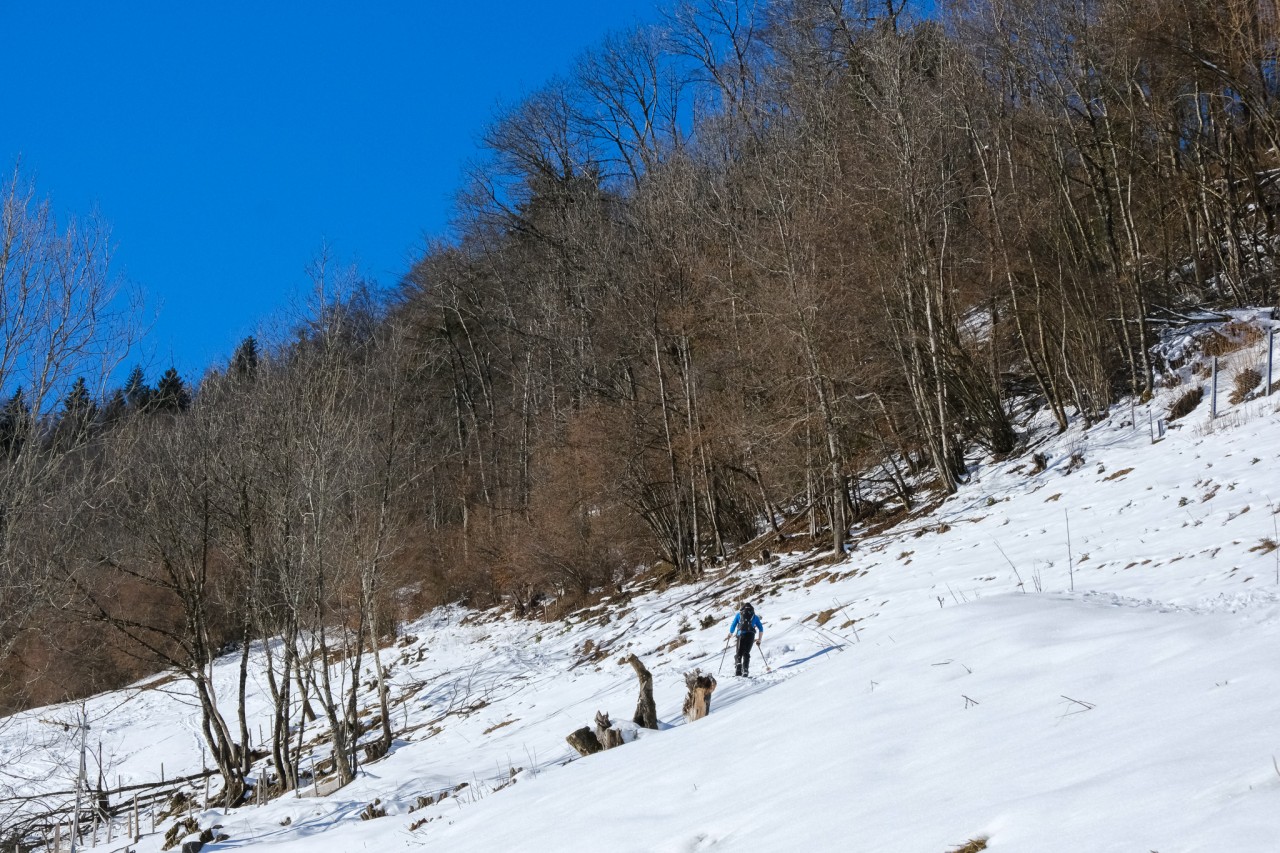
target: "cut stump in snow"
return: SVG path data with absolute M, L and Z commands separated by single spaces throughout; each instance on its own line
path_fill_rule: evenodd
M 651 729 L 658 729 L 658 721 L 653 691 L 653 676 L 635 654 L 630 654 L 628 661 L 635 671 L 640 683 L 640 691 L 634 721 L 640 727 Z
M 623 744 L 623 733 L 613 727 L 608 714 L 604 712 L 597 712 L 595 720 L 596 724 L 596 729 L 595 733 L 598 741 L 604 749 L 610 749 Z
M 690 690 L 685 696 L 684 714 L 687 721 L 701 720 L 712 711 L 712 693 L 716 692 L 716 676 L 700 670 L 695 670 L 691 672 L 685 672 L 685 685 Z
M 566 737 L 567 742 L 581 755 L 586 756 L 602 751 L 604 747 L 590 727 L 583 726 Z
M 684 717 L 689 723 L 706 716 L 710 710 L 711 695 L 715 690 L 717 683 L 713 676 L 698 669 L 685 674 L 685 679 L 688 690 L 682 709 Z
M 386 756 L 389 751 L 389 744 L 380 739 L 365 744 L 363 747 L 365 758 L 365 763 L 372 763 Z

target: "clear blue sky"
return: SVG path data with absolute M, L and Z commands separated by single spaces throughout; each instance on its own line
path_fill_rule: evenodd
M 151 379 L 173 363 L 190 379 L 229 353 L 258 322 L 305 290 L 305 266 L 324 242 L 383 286 L 395 284 L 427 235 L 442 233 L 463 163 L 475 154 L 475 139 L 499 101 L 512 101 L 562 70 L 608 31 L 657 18 L 657 0 L 542 0 L 538 2 L 193 2 L 61 2 L 5 3 L 0 53 L 4 100 L 0 113 L 0 164 L 6 174 L 16 160 L 63 217 L 96 209 L 112 227 L 116 269 L 141 288 L 156 319 L 144 347 Z

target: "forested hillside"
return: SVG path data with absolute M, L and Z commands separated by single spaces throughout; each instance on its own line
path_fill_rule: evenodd
M 374 667 L 383 752 L 393 741 L 385 671 L 371 648 L 430 605 L 455 601 L 552 619 L 649 571 L 667 582 L 694 579 L 760 535 L 785 529 L 793 544 L 844 552 L 854 525 L 890 520 L 957 490 L 976 455 L 1017 453 L 1021 413 L 1043 406 L 1059 428 L 1100 419 L 1122 394 L 1145 398 L 1177 368 L 1154 354 L 1156 333 L 1198 311 L 1275 302 L 1278 10 L 1255 0 L 994 0 L 940 3 L 930 16 L 900 0 L 882 2 L 703 0 L 673 6 L 663 26 L 616 34 L 491 122 L 458 199 L 455 223 L 388 292 L 323 253 L 313 263 L 314 300 L 306 317 L 243 345 L 202 377 L 132 375 L 119 390 L 110 386 L 129 333 L 98 225 L 61 225 L 21 174 L 4 189 L 0 451 L 0 695 L 5 711 L 73 697 L 167 667 L 183 675 L 201 702 L 203 735 L 235 803 L 251 766 L 243 703 L 251 639 L 278 638 L 263 662 L 275 712 L 265 746 L 286 789 L 300 778 L 290 727 L 321 716 L 332 734 L 338 779 L 351 779 L 360 729 L 354 698 L 364 666 Z M 239 696 L 214 694 L 211 659 L 229 648 L 243 651 Z M 345 680 L 313 660 L 346 660 Z

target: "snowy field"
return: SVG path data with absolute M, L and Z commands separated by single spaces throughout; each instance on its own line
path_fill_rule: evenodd
M 441 609 L 402 629 L 413 641 L 383 652 L 393 664 L 396 725 L 409 729 L 387 758 L 363 767 L 356 782 L 334 793 L 291 795 L 260 807 L 194 812 L 202 827 L 217 825 L 228 838 L 204 849 L 300 853 L 421 848 L 452 851 L 861 851 L 943 853 L 984 838 L 987 850 L 1038 853 L 1093 851 L 1280 851 L 1280 510 L 1280 395 L 1230 406 L 1224 389 L 1215 421 L 1206 402 L 1154 444 L 1148 431 L 1182 389 L 1174 388 L 1146 406 L 1118 406 L 1104 423 L 1051 438 L 1045 423 L 1032 424 L 1032 450 L 1014 459 L 980 464 L 957 496 L 881 535 L 862 535 L 845 563 L 825 566 L 800 553 L 744 569 L 720 568 L 703 584 L 642 593 L 550 625 Z M 202 769 L 194 706 L 178 681 L 153 680 L 137 688 L 96 697 L 86 705 L 104 777 L 114 787 Z M 80 706 L 40 709 L 10 720 L 0 734 L 8 781 L 30 796 L 72 785 L 74 737 L 49 721 L 72 720 Z M 746 595 L 765 622 L 769 673 L 757 654 L 751 680 L 734 679 L 727 661 L 707 719 L 686 725 L 680 715 L 686 670 L 719 670 L 728 620 Z M 635 676 L 621 658 L 634 651 L 654 673 L 661 728 L 602 754 L 579 759 L 563 738 L 602 711 L 629 721 L 638 695 Z M 167 821 L 153 835 L 145 818 L 138 853 L 159 851 Z M 363 821 L 359 814 L 377 798 L 388 815 Z M 119 827 L 110 846 L 100 831 L 98 850 L 124 850 Z M 229 659 L 221 672 L 230 697 L 236 662 Z M 265 685 L 257 685 L 252 712 L 265 713 Z M 418 807 L 420 797 L 452 792 L 439 803 Z

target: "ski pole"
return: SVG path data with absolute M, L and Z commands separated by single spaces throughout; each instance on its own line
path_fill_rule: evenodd
M 771 673 L 772 671 L 766 657 L 760 640 L 757 638 L 756 645 L 760 652 L 761 658 L 764 663 L 766 667 L 766 672 Z
M 717 671 L 717 675 L 722 674 L 723 666 L 732 637 L 726 639 L 725 647 L 719 667 Z

